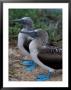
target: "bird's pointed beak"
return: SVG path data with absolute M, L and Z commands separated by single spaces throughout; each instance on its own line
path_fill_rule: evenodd
M 22 20 L 20 19 L 14 19 L 16 20 L 12 20 L 12 22 L 20 22 Z

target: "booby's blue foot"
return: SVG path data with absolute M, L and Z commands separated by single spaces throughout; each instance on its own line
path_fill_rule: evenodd
M 20 64 L 27 66 L 33 65 L 35 63 L 31 60 L 22 60 L 21 59 Z
M 20 64 L 24 65 L 26 67 L 23 67 L 24 70 L 30 72 L 32 72 L 36 67 L 36 63 L 34 61 L 30 60 L 21 60 Z
M 36 68 L 36 64 L 32 64 L 34 65 L 26 66 L 25 66 L 24 70 L 30 72 L 31 72 Z
M 51 77 L 51 72 L 48 71 L 48 74 L 46 74 L 42 73 L 37 76 L 36 81 L 45 81 L 50 79 Z

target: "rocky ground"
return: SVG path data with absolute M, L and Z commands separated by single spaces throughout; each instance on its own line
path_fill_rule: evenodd
M 38 66 L 31 72 L 29 72 L 25 71 L 24 67 L 26 67 L 22 65 L 21 66 L 20 61 L 23 57 L 18 48 L 14 45 L 10 45 L 9 48 L 9 80 L 12 81 L 36 81 L 36 76 L 41 73 L 43 73 L 47 74 L 49 72 L 43 69 L 39 66 Z M 56 74 L 58 75 L 54 74 L 51 78 L 50 81 L 61 81 L 62 79 L 62 74 Z

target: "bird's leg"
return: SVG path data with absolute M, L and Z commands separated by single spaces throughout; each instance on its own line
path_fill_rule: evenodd
M 32 59 L 31 55 L 28 55 L 23 58 L 26 60 L 32 60 Z

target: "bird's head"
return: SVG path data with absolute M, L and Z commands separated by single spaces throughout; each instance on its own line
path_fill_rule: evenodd
M 20 19 L 11 20 L 14 22 L 19 22 L 21 24 L 29 26 L 32 26 L 33 22 L 31 18 L 29 17 L 24 17 Z

